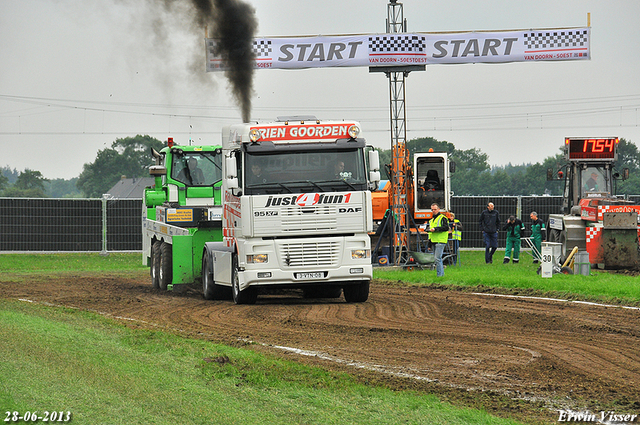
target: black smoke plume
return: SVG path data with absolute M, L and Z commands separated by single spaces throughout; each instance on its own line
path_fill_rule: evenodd
M 231 83 L 234 95 L 241 108 L 243 122 L 248 122 L 251 114 L 251 96 L 253 88 L 253 65 L 254 61 L 253 42 L 254 36 L 257 30 L 257 21 L 253 7 L 239 0 L 192 0 L 197 13 L 196 18 L 202 29 L 206 26 L 211 29 L 211 38 L 216 39 L 218 52 L 227 67 L 226 76 Z

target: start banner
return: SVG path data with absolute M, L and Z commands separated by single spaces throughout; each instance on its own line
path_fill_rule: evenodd
M 526 30 L 515 31 L 447 33 L 410 33 L 305 37 L 285 38 L 278 37 L 253 39 L 253 51 L 255 58 L 254 68 L 295 69 L 326 67 L 381 67 L 440 64 L 483 63 L 572 60 L 590 59 L 590 27 L 582 28 Z M 216 39 L 205 39 L 207 58 L 207 71 L 226 70 L 224 62 L 217 52 Z

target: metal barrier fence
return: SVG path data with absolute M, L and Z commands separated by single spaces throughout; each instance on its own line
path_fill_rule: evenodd
M 562 205 L 562 196 L 507 196 L 485 197 L 463 196 L 459 197 L 453 196 L 451 209 L 463 227 L 461 248 L 477 248 L 484 247 L 482 235 L 479 225 L 479 218 L 482 211 L 486 209 L 489 202 L 493 202 L 496 210 L 499 212 L 501 221 L 503 225 L 511 214 L 522 220 L 526 228 L 525 232 L 530 232 L 530 214 L 533 210 L 538 213 L 538 217 L 547 223 L 548 215 L 552 213 L 560 213 Z M 506 236 L 502 231 L 499 235 L 499 247 L 504 247 Z
M 142 250 L 141 219 L 142 199 L 82 199 L 22 198 L 0 198 L 0 251 L 58 251 L 77 252 L 138 251 Z
M 64 199 L 0 198 L 0 252 L 15 251 L 89 251 L 97 252 L 118 251 L 142 251 L 141 220 L 142 199 Z M 462 248 L 482 248 L 483 243 L 478 221 L 481 213 L 486 207 L 488 202 L 493 202 L 503 222 L 512 214 L 521 219 L 529 232 L 530 226 L 529 213 L 535 210 L 541 219 L 546 222 L 549 214 L 561 212 L 562 196 L 509 196 L 491 197 L 455 196 L 452 199 L 452 210 L 463 225 Z M 504 247 L 505 240 L 504 233 L 500 233 L 499 246 Z M 635 195 L 627 197 L 636 203 L 640 202 L 640 196 Z

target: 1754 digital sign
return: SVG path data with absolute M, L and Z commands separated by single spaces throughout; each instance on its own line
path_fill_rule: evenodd
M 619 138 L 565 138 L 565 146 L 567 159 L 572 160 L 591 160 L 595 161 L 604 160 L 617 160 L 617 146 L 619 142 Z

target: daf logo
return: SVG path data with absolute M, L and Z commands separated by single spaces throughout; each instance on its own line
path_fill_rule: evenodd
M 350 208 L 339 208 L 338 212 L 341 213 L 357 213 L 362 212 L 362 208 L 360 207 L 353 208 L 349 207 Z

